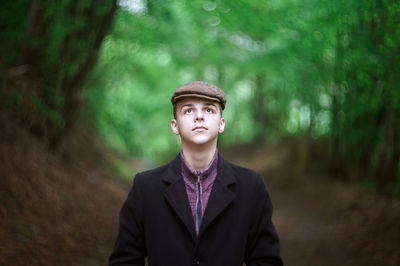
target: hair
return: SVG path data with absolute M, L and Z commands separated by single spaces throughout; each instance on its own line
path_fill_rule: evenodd
M 177 101 L 173 104 L 173 114 L 175 120 L 177 117 L 177 106 L 179 102 L 179 100 Z M 223 110 L 221 105 L 217 102 L 218 103 L 218 107 L 220 111 L 221 117 L 222 117 Z

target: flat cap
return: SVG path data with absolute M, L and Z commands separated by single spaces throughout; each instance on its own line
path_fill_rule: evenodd
M 223 111 L 225 109 L 226 101 L 226 96 L 223 90 L 213 84 L 202 81 L 195 81 L 183 85 L 176 89 L 173 94 L 171 100 L 172 104 L 176 103 L 178 99 L 185 97 L 194 97 L 203 98 L 219 102 Z

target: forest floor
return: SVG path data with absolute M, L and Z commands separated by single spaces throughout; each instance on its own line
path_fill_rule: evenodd
M 116 237 L 119 210 L 131 186 L 131 181 L 120 181 L 111 161 L 124 159 L 103 146 L 90 129 L 80 127 L 74 132 L 57 152 L 49 152 L 43 143 L 35 138 L 22 126 L 1 115 L 0 122 L 3 127 L 0 134 L 0 265 L 106 265 Z M 367 192 L 357 184 L 342 182 L 329 176 L 324 166 L 323 151 L 319 145 L 310 140 L 301 139 L 284 141 L 274 145 L 246 145 L 220 150 L 227 159 L 256 170 L 263 174 L 274 205 L 274 221 L 281 240 L 281 252 L 286 266 L 314 265 L 328 266 L 333 265 L 400 265 L 400 201 Z M 131 160 L 133 169 L 146 168 L 140 162 Z
M 281 254 L 286 265 L 301 266 L 317 265 L 328 266 L 384 266 L 391 266 L 400 265 L 400 200 L 368 192 L 358 183 L 341 181 L 339 176 L 334 177 L 329 173 L 322 146 L 312 140 L 306 139 L 284 141 L 274 145 L 249 145 L 233 147 L 222 151 L 226 158 L 241 165 L 254 169 L 263 174 L 274 205 L 273 221 L 277 229 L 281 242 Z

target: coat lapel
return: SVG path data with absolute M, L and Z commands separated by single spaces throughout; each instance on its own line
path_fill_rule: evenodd
M 235 183 L 236 181 L 231 171 L 225 168 L 226 163 L 220 155 L 218 158 L 218 173 L 213 185 L 212 191 L 209 200 L 207 204 L 202 223 L 200 229 L 199 238 L 209 225 L 232 201 L 235 197 L 235 195 L 228 186 Z
M 196 240 L 195 225 L 193 220 L 192 213 L 190 207 L 184 182 L 180 172 L 180 160 L 179 155 L 171 163 L 166 176 L 162 179 L 167 185 L 164 191 L 164 196 L 169 204 L 184 224 L 191 236 L 194 241 Z
M 225 209 L 226 209 L 235 197 L 229 186 L 237 182 L 231 171 L 226 166 L 227 164 L 219 154 L 218 159 L 218 173 L 213 185 L 212 191 L 209 199 L 206 208 L 200 229 L 199 236 L 196 236 L 195 227 L 192 214 L 187 196 L 186 188 L 180 171 L 181 165 L 180 155 L 178 155 L 171 163 L 166 174 L 163 178 L 163 182 L 166 183 L 166 187 L 164 191 L 164 197 L 181 220 L 192 237 L 193 241 L 195 241 L 199 238 L 214 219 Z

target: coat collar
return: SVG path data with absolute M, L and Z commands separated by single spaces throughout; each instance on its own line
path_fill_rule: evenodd
M 180 176 L 181 160 L 179 153 L 168 165 L 168 168 L 165 175 L 163 176 L 162 180 L 167 183 L 172 184 L 176 183 L 182 177 Z
M 196 235 L 195 226 L 190 207 L 184 182 L 181 173 L 181 159 L 179 154 L 169 165 L 168 169 L 162 179 L 166 186 L 164 192 L 164 196 L 172 208 L 185 225 L 185 226 L 195 242 L 199 238 L 200 238 L 209 225 L 232 201 L 236 197 L 229 187 L 236 182 L 236 180 L 232 172 L 228 170 L 229 165 L 218 153 L 218 171 L 216 179 L 215 179 L 210 197 L 206 207 L 202 223 L 200 229 L 198 238 Z
M 169 164 L 168 171 L 167 169 L 166 175 L 163 176 L 162 180 L 167 183 L 172 184 L 173 184 L 179 181 L 179 179 L 182 179 L 181 174 L 181 158 L 179 153 Z M 228 164 L 218 152 L 218 170 L 217 179 L 225 186 L 227 186 L 236 182 L 235 178 L 231 173 L 227 175 L 222 173 L 224 173 L 225 168 Z
M 181 172 L 183 176 L 183 178 L 193 183 L 197 182 L 197 178 L 198 172 L 200 172 L 201 176 L 201 178 L 203 181 L 210 178 L 215 178 L 218 171 L 218 152 L 216 151 L 212 159 L 206 168 L 203 169 L 199 171 L 194 170 L 190 166 L 186 161 L 183 155 L 183 152 L 180 153 L 181 161 L 182 161 L 181 166 Z

